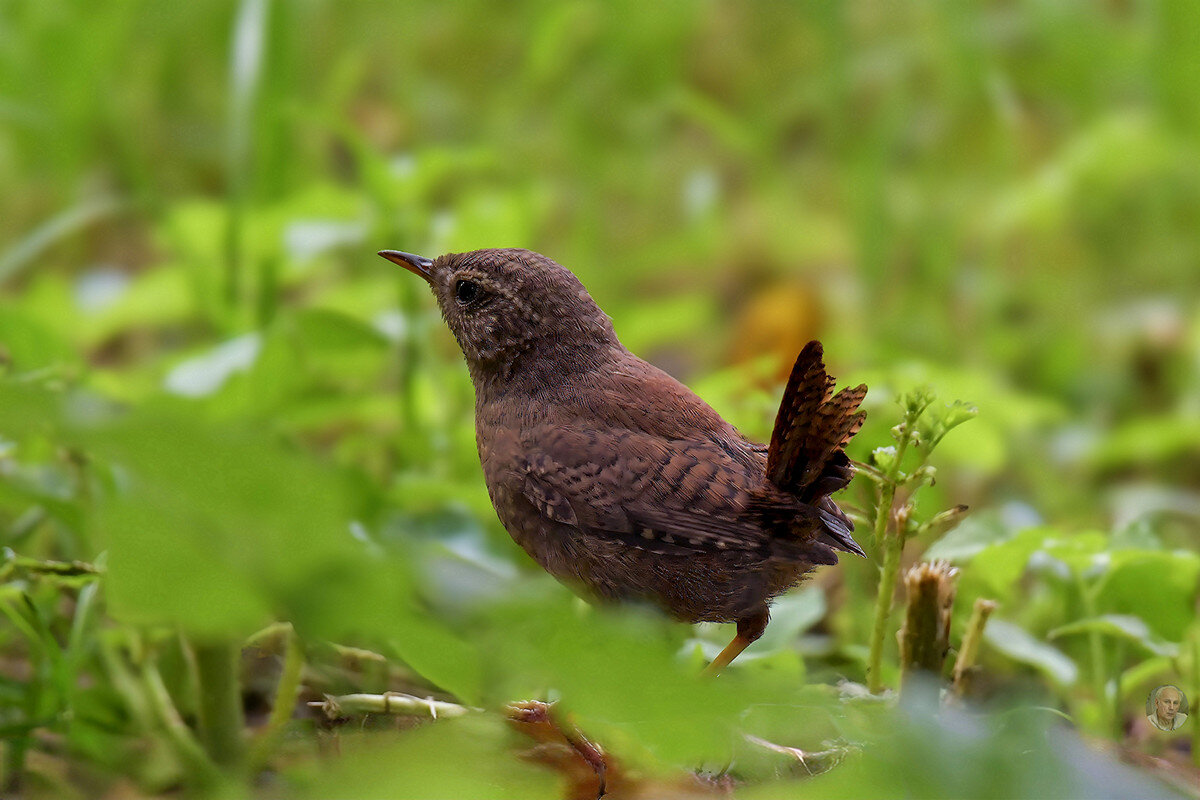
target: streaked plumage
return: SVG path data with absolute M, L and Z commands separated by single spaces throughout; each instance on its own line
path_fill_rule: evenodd
M 853 474 L 843 447 L 862 425 L 864 385 L 833 394 L 818 342 L 807 344 L 797 360 L 786 388 L 769 447 L 750 443 L 686 386 L 629 352 L 619 343 L 610 322 L 572 273 L 546 257 L 525 250 L 480 250 L 427 260 L 391 251 L 381 253 L 429 280 L 445 318 L 463 350 L 475 385 L 477 442 L 488 490 L 501 522 L 517 542 L 550 573 L 591 599 L 651 601 L 682 621 L 737 622 L 740 644 L 726 662 L 763 631 L 771 599 L 795 585 L 816 564 L 836 564 L 836 550 L 863 553 L 851 536 L 852 525 L 828 495 L 846 486 Z

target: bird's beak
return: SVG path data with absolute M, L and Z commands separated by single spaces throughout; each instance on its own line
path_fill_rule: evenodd
M 432 269 L 434 262 L 430 259 L 409 253 L 392 250 L 383 250 L 378 252 L 378 255 L 401 266 L 432 284 Z

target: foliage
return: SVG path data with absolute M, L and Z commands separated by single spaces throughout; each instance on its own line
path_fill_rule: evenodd
M 746 796 L 1151 796 L 1172 791 L 1118 762 L 1151 763 L 1178 787 L 1190 744 L 1146 729 L 1145 694 L 1167 682 L 1200 699 L 1200 447 L 1199 163 L 1195 41 L 1200 15 L 1189 3 L 748 6 L 726 3 L 423 4 L 50 2 L 2 6 L 0 14 L 0 352 L 0 793 L 36 798 L 179 793 L 264 796 L 526 797 L 563 795 L 568 778 L 520 756 L 531 744 L 501 711 L 513 699 L 552 698 L 646 796 L 710 792 L 691 772 L 732 775 Z M 509 244 L 546 252 L 578 272 L 634 351 L 681 377 L 751 438 L 768 437 L 785 369 L 807 338 L 823 338 L 834 375 L 870 386 L 867 424 L 850 449 L 862 472 L 843 496 L 869 558 L 848 557 L 775 605 L 769 631 L 715 682 L 696 677 L 730 635 L 723 627 L 675 625 L 644 609 L 589 609 L 530 563 L 494 520 L 474 449 L 471 384 L 423 286 L 372 256 L 384 246 L 424 253 Z M 969 704 L 939 711 L 937 697 L 866 692 L 897 685 L 898 568 L 937 557 L 960 568 L 951 642 L 959 644 L 975 599 L 996 599 Z M 418 726 L 327 722 L 309 708 L 324 696 L 391 690 L 482 709 Z

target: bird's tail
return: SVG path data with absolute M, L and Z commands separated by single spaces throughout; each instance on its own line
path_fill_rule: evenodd
M 844 451 L 845 445 L 861 428 L 866 414 L 858 409 L 868 389 L 865 385 L 844 389 L 833 395 L 834 379 L 827 374 L 822 358 L 823 352 L 820 342 L 812 341 L 805 346 L 795 362 L 782 399 L 768 451 L 767 476 L 778 488 L 795 495 L 817 509 L 828 537 L 837 548 L 863 554 L 850 535 L 853 526 L 828 495 L 845 487 L 853 477 L 853 469 Z

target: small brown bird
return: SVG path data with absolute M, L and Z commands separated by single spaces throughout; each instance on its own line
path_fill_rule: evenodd
M 826 374 L 819 342 L 805 345 L 790 374 L 769 447 L 751 443 L 687 387 L 622 347 L 609 320 L 573 273 L 543 255 L 520 249 L 491 249 L 440 256 L 435 260 L 387 249 L 378 254 L 425 278 L 464 354 L 475 389 L 477 445 L 490 498 L 506 530 L 544 569 L 591 600 L 650 600 L 681 621 L 736 622 L 737 635 L 708 668 L 719 671 L 765 631 L 772 599 L 797 584 L 815 565 L 837 563 L 836 549 L 864 555 L 851 535 L 852 524 L 828 495 L 847 486 L 854 471 L 843 449 L 863 423 L 864 385 L 832 394 L 833 379 Z

